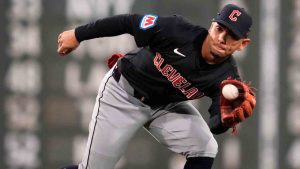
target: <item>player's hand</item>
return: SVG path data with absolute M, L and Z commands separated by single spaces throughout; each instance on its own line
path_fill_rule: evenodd
M 222 81 L 220 88 L 222 89 L 225 85 L 229 84 L 233 84 L 234 85 L 238 88 L 239 92 L 239 97 L 234 100 L 227 100 L 221 93 L 221 120 L 224 126 L 233 128 L 234 127 L 239 123 L 243 121 L 247 118 L 251 116 L 253 112 L 253 110 L 256 104 L 256 96 L 253 90 L 254 88 L 250 86 L 251 85 L 244 82 L 232 79 L 230 79 Z
M 58 47 L 57 52 L 62 56 L 64 56 L 68 54 L 74 50 L 78 47 L 80 43 L 77 40 L 75 34 L 75 30 L 73 29 L 71 30 L 65 31 L 60 34 L 59 33 L 58 40 Z

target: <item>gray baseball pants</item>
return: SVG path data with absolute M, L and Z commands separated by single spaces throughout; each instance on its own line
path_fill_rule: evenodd
M 118 82 L 114 79 L 112 75 L 114 68 L 112 68 L 105 76 L 100 85 L 93 112 L 92 119 L 89 126 L 89 134 L 88 141 L 84 156 L 82 161 L 79 165 L 79 169 L 113 169 L 115 165 L 125 152 L 129 142 L 137 131 L 142 127 L 149 131 L 158 141 L 172 151 L 183 155 L 187 157 L 215 157 L 218 150 L 218 146 L 216 141 L 210 131 L 208 126 L 196 108 L 190 102 L 179 102 L 153 108 L 143 103 L 133 96 L 134 89 L 130 85 L 126 79 L 122 76 Z

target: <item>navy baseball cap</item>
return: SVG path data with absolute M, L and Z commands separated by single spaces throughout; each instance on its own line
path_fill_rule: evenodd
M 229 5 L 224 6 L 220 13 L 219 13 L 214 17 L 212 21 L 220 23 L 220 24 L 225 26 L 230 30 L 239 38 L 247 38 L 250 32 L 250 28 L 252 24 L 252 17 L 246 12 L 244 8 L 241 8 L 237 6 L 232 4 L 227 4 Z

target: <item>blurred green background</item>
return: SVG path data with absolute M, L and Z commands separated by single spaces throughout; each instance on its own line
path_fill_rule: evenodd
M 160 0 L 48 0 L 0 0 L 0 7 L 0 118 L 0 169 L 54 169 L 66 164 L 79 163 L 84 152 L 88 131 L 88 126 L 97 92 L 99 83 L 107 70 L 106 60 L 112 53 L 121 52 L 125 53 L 135 48 L 135 44 L 131 36 L 125 35 L 109 38 L 102 38 L 84 42 L 74 53 L 66 57 L 61 57 L 56 53 L 57 45 L 57 37 L 60 32 L 97 19 L 117 14 L 128 13 L 153 13 L 161 15 L 171 15 L 176 14 L 183 15 L 192 22 L 208 28 L 213 17 L 224 4 L 235 3 L 245 7 L 253 17 L 254 22 L 251 34 L 252 43 L 245 52 L 236 54 L 237 61 L 240 66 L 240 71 L 245 81 L 250 81 L 257 88 L 258 104 L 253 116 L 239 126 L 239 136 L 233 136 L 228 132 L 222 135 L 215 136 L 219 144 L 219 153 L 215 161 L 213 169 L 300 169 L 300 57 L 300 4 L 300 0 L 255 0 L 251 1 L 243 0 L 221 0 L 217 1 L 205 0 Z M 117 169 L 181 169 L 185 162 L 185 158 L 170 151 L 158 143 L 147 133 L 142 128 L 131 142 L 126 153 L 116 166 Z M 207 110 L 211 101 L 205 98 L 192 102 L 200 111 L 205 119 L 209 118 Z M 269 14 L 261 7 L 263 1 L 271 8 L 277 4 L 276 15 Z M 261 47 L 266 37 L 275 43 L 277 48 Z M 264 20 L 266 14 L 275 20 L 275 25 L 261 26 L 271 20 Z M 277 58 L 278 64 L 273 66 L 277 71 L 261 69 L 273 64 Z M 275 78 L 275 82 L 261 83 L 270 76 Z M 273 84 L 278 87 L 272 93 L 264 89 L 272 88 Z M 269 108 L 262 99 L 270 102 L 275 109 Z M 271 58 L 265 62 L 261 62 L 263 57 Z M 264 51 L 271 56 L 262 55 Z

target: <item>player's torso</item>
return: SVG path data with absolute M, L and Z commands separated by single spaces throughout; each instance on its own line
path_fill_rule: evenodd
M 148 48 L 144 48 L 127 54 L 119 63 L 122 70 L 122 73 L 134 88 L 141 93 L 152 100 L 158 101 L 162 103 L 180 101 L 194 99 L 201 97 L 205 95 L 210 96 L 217 88 L 219 83 L 227 76 L 232 76 L 227 73 L 232 74 L 232 64 L 227 61 L 218 65 L 208 65 L 203 59 L 201 53 L 202 44 L 208 33 L 204 28 L 183 24 L 181 26 L 167 30 L 162 30 L 157 38 L 152 41 Z
M 193 52 L 186 56 L 178 56 L 170 58 L 166 53 L 153 52 L 144 48 L 137 53 L 128 54 L 120 61 L 119 65 L 122 69 L 122 73 L 133 87 L 148 98 L 162 102 L 171 102 L 195 99 L 204 96 L 213 96 L 218 90 L 220 82 L 228 77 L 233 77 L 237 76 L 236 70 L 230 62 L 225 62 L 219 66 L 202 64 L 202 61 L 197 52 Z M 178 51 L 184 51 L 184 47 L 179 49 Z

